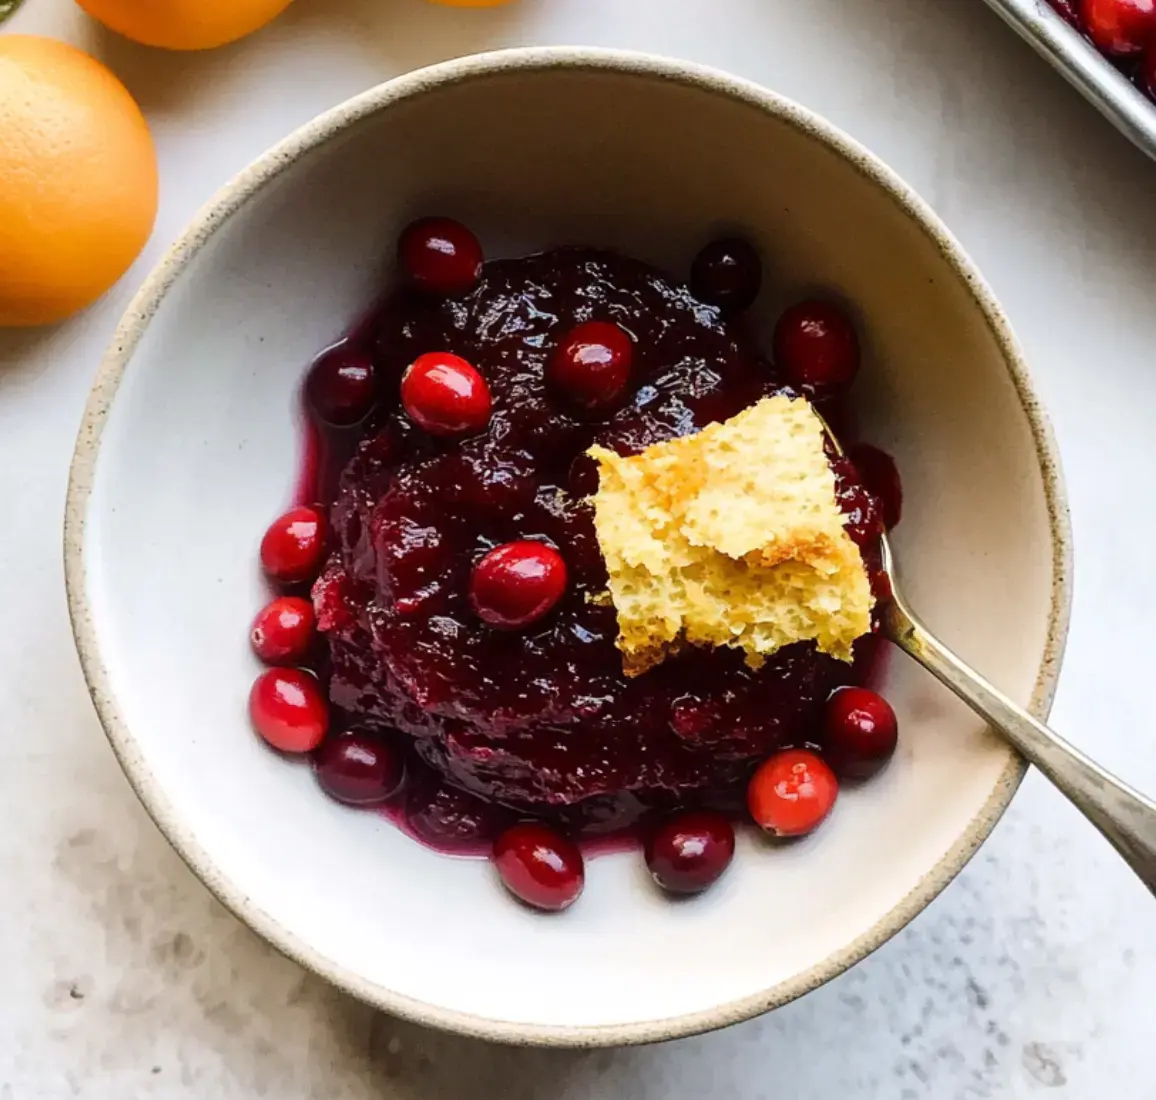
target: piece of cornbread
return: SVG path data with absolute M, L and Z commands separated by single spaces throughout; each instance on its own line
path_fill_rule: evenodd
M 690 436 L 650 446 L 638 455 L 626 459 L 598 446 L 590 450 L 600 465 L 600 487 L 593 500 L 597 535 L 608 570 L 610 594 L 616 609 L 625 672 L 637 676 L 683 644 L 741 647 L 752 666 L 789 643 L 811 640 L 825 653 L 850 661 L 852 641 L 869 631 L 872 600 L 868 576 L 859 551 L 846 532 L 836 497 L 835 478 L 824 451 L 824 426 L 807 401 L 779 396 L 764 400 L 727 421 Z

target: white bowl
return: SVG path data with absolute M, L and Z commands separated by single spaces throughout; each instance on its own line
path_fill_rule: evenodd
M 651 888 L 635 852 L 596 859 L 581 903 L 559 918 L 542 918 L 510 903 L 485 862 L 449 859 L 420 848 L 376 814 L 347 810 L 319 795 L 309 771 L 267 752 L 248 729 L 244 700 L 257 667 L 246 642 L 250 619 L 264 598 L 254 550 L 264 525 L 291 497 L 300 457 L 295 397 L 307 361 L 353 321 L 378 292 L 398 228 L 418 213 L 447 212 L 477 228 L 491 256 L 564 242 L 611 245 L 680 273 L 709 233 L 724 226 L 752 236 L 770 261 L 770 289 L 755 308 L 763 323 L 789 295 L 817 283 L 844 293 L 860 309 L 868 362 L 859 386 L 869 437 L 897 455 L 908 503 L 895 543 L 912 603 L 941 635 L 1014 697 L 1047 713 L 1068 619 L 1069 533 L 1055 448 L 1006 322 L 978 274 L 927 206 L 875 158 L 816 116 L 758 87 L 709 70 L 638 55 L 580 49 L 510 51 L 440 65 L 377 87 L 301 129 L 226 186 L 169 252 L 133 303 L 100 370 L 79 438 L 66 516 L 67 575 L 77 643 L 99 715 L 131 782 L 165 834 L 220 900 L 281 950 L 362 999 L 423 1023 L 501 1040 L 560 1045 L 606 1045 L 666 1039 L 735 1022 L 790 1000 L 836 975 L 902 928 L 952 878 L 990 831 L 1021 779 L 1023 764 L 919 670 L 896 658 L 886 688 L 902 720 L 901 751 L 882 778 L 842 797 L 834 817 L 812 840 L 773 851 L 748 839 L 721 885 L 692 904 L 669 904 Z

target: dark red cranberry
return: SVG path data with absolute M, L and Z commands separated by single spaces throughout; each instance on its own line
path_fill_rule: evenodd
M 263 661 L 270 665 L 298 664 L 307 656 L 315 636 L 316 620 L 313 605 L 309 600 L 296 597 L 279 597 L 271 602 L 257 614 L 251 629 L 251 643 L 255 653 Z
M 698 300 L 718 307 L 730 315 L 748 309 L 757 297 L 762 284 L 762 266 L 758 253 L 750 243 L 740 238 L 727 238 L 712 242 L 701 249 L 692 263 L 690 282 L 691 291 Z
M 1156 42 L 1156 0 L 1081 0 L 1080 9 L 1084 26 L 1095 45 L 1104 52 L 1114 57 L 1130 57 L 1140 54 L 1152 43 Z
M 260 560 L 265 573 L 273 580 L 285 584 L 295 584 L 312 581 L 320 570 L 325 552 L 325 525 L 322 515 L 314 508 L 302 506 L 292 509 L 281 516 L 270 525 L 261 541 Z
M 850 385 L 858 371 L 860 360 L 859 342 L 853 324 L 842 308 L 828 301 L 807 300 L 789 307 L 779 319 L 774 332 L 773 344 L 776 363 L 788 381 L 811 396 L 823 397 Z
M 312 407 L 320 418 L 335 426 L 349 426 L 363 419 L 372 408 L 376 395 L 376 380 L 373 362 L 364 352 L 347 345 L 341 345 L 325 352 L 313 363 L 306 384 L 306 395 Z
M 316 748 L 326 736 L 329 724 L 328 703 L 316 678 L 303 670 L 274 668 L 267 671 L 257 678 L 250 692 L 249 711 L 251 722 L 257 733 L 273 747 L 287 753 L 306 753 Z
M 837 798 L 838 782 L 830 767 L 815 752 L 799 749 L 782 751 L 765 761 L 753 775 L 748 788 L 748 806 L 751 816 L 759 827 L 779 837 L 795 837 L 809 834 L 828 816 Z
M 474 367 L 459 356 L 446 352 L 432 352 L 421 355 L 406 371 L 401 381 L 401 399 L 406 412 L 419 426 L 432 434 L 449 437 L 475 434 L 485 429 L 490 419 L 492 408 L 490 391 L 485 381 Z
M 629 383 L 634 354 L 633 338 L 619 325 L 602 321 L 590 321 L 575 327 L 564 336 L 551 358 L 548 369 L 548 380 L 574 403 L 587 410 L 607 409 L 619 402 Z
M 582 854 L 574 844 L 550 828 L 536 824 L 519 824 L 508 829 L 500 835 L 494 846 L 494 861 L 504 884 L 511 893 L 526 904 L 544 911 L 556 912 L 566 909 L 577 900 L 584 886 L 584 867 Z
M 403 231 L 399 241 L 399 257 L 402 267 L 416 286 L 431 293 L 448 296 L 467 293 L 477 285 L 483 264 L 483 253 L 477 238 L 462 224 L 447 218 L 427 217 L 414 222 Z
M 666 820 L 647 840 L 645 855 L 648 868 L 658 885 L 668 892 L 679 894 L 696 894 L 710 887 L 730 865 L 735 851 L 735 834 L 732 824 L 720 814 L 708 812 L 688 812 Z
M 1139 72 L 1140 87 L 1156 102 L 1156 41 L 1154 41 L 1147 51 Z
M 845 778 L 866 779 L 878 772 L 892 756 L 896 748 L 898 735 L 896 715 L 889 703 L 875 692 L 859 687 L 844 687 L 834 691 L 827 704 L 824 719 L 824 750 L 838 773 Z
M 400 787 L 404 777 L 404 760 L 396 745 L 385 738 L 365 731 L 351 730 L 327 738 L 315 753 L 314 760 L 318 782 L 324 791 L 337 800 L 350 805 L 370 805 L 387 801 Z
M 878 505 L 880 517 L 886 529 L 890 530 L 900 522 L 902 515 L 902 485 L 895 462 L 887 453 L 871 445 L 860 443 L 851 448 L 848 456 L 859 475 L 863 485 L 875 499 Z
M 533 541 L 518 541 L 502 545 L 487 553 L 474 567 L 470 581 L 470 599 L 475 611 L 482 620 L 495 627 L 514 629 L 525 627 L 545 616 L 561 599 L 567 584 L 567 566 L 558 551 L 544 543 Z
M 1048 0 L 1052 8 L 1067 22 L 1078 29 L 1082 29 L 1081 21 L 1077 6 L 1077 0 Z

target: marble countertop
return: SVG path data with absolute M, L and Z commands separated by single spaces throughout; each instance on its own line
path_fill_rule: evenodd
M 371 1012 L 280 957 L 225 912 L 183 866 L 137 804 L 106 745 L 84 689 L 68 626 L 60 554 L 62 502 L 75 431 L 98 358 L 130 293 L 181 226 L 220 183 L 290 129 L 352 94 L 410 68 L 465 53 L 515 44 L 580 43 L 634 47 L 713 63 L 764 83 L 818 110 L 882 156 L 934 205 L 975 259 L 1009 312 L 1053 417 L 1069 480 L 1077 550 L 1075 609 L 1067 660 L 1053 717 L 1058 728 L 1139 786 L 1156 791 L 1147 635 L 1156 612 L 1147 551 L 1156 534 L 1149 498 L 1156 464 L 1156 165 L 1126 143 L 977 0 L 530 0 L 493 11 L 452 11 L 413 0 L 301 0 L 266 33 L 210 55 L 170 55 L 134 46 L 94 28 L 69 0 L 28 0 L 8 29 L 63 37 L 104 58 L 141 102 L 156 135 L 164 180 L 159 225 L 146 253 L 116 291 L 89 313 L 51 331 L 0 331 L 0 562 L 2 743 L 0 860 L 7 900 L 0 913 L 0 1098 L 275 1097 L 566 1100 L 589 1096 L 913 1100 L 920 1098 L 1102 1097 L 1149 1100 L 1156 1092 L 1147 1009 L 1156 980 L 1151 899 L 1100 838 L 1034 773 L 971 866 L 906 931 L 842 978 L 775 1014 L 722 1033 L 651 1049 L 581 1053 L 517 1051 L 431 1033 Z

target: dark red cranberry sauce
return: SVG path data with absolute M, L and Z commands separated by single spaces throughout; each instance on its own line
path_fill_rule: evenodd
M 736 652 L 692 650 L 633 680 L 623 676 L 613 607 L 591 600 L 607 586 L 588 499 L 597 478 L 584 452 L 595 442 L 627 454 L 728 418 L 764 396 L 790 390 L 735 323 L 642 263 L 605 252 L 565 248 L 521 259 L 489 262 L 472 292 L 448 300 L 410 288 L 396 292 L 346 341 L 346 350 L 372 360 L 378 395 L 372 413 L 352 429 L 325 421 L 305 396 L 315 455 L 302 498 L 329 508 L 331 556 L 313 591 L 319 627 L 329 641 L 329 688 L 335 723 L 401 734 L 409 746 L 403 822 L 418 838 L 444 850 L 484 846 L 504 827 L 528 816 L 586 836 L 629 828 L 646 813 L 675 807 L 737 810 L 754 767 L 778 748 L 814 740 L 825 702 L 835 687 L 863 681 L 874 639 L 864 639 L 855 667 L 824 656 L 808 644 L 788 647 L 755 671 Z M 475 566 L 498 545 L 529 539 L 545 542 L 562 554 L 568 574 L 566 592 L 544 617 L 519 631 L 488 626 L 470 603 L 470 579 Z M 405 368 L 429 352 L 451 352 L 476 367 L 492 395 L 492 414 L 484 432 L 466 438 L 444 439 L 420 429 L 400 407 L 399 390 Z M 548 381 L 550 357 L 576 325 L 613 321 L 634 341 L 629 386 L 614 408 L 593 411 Z M 880 531 L 880 504 L 861 484 L 850 461 L 831 455 L 852 537 L 867 548 Z

